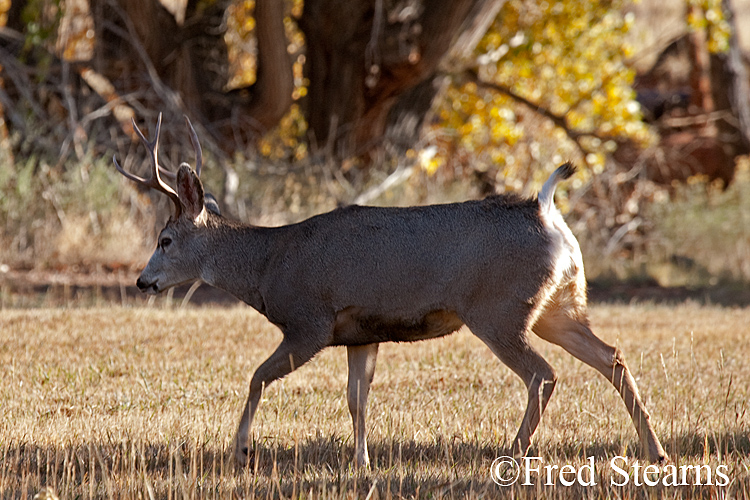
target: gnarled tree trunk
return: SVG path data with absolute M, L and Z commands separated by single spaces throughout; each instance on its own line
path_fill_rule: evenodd
M 318 147 L 329 147 L 339 155 L 360 154 L 378 146 L 392 124 L 400 124 L 400 133 L 411 133 L 415 137 L 437 89 L 434 80 L 446 55 L 469 55 L 505 0 L 426 0 L 395 4 L 386 0 L 373 0 L 354 2 L 347 0 L 306 0 L 300 25 L 306 36 L 307 50 L 306 76 L 309 81 L 306 114 L 313 139 Z M 415 125 L 412 131 L 407 130 L 406 123 Z M 404 120 L 404 114 L 411 114 L 412 120 Z
M 217 2 L 201 12 L 196 11 L 198 1 L 192 0 L 186 5 L 185 24 L 178 24 L 174 16 L 157 0 L 91 0 L 98 40 L 95 70 L 126 86 L 130 76 L 123 73 L 146 69 L 155 91 L 167 106 L 178 106 L 204 123 L 213 124 L 219 144 L 228 152 L 240 147 L 235 138 L 252 142 L 277 125 L 292 103 L 293 79 L 291 62 L 286 50 L 287 42 L 284 30 L 284 3 L 276 0 L 257 0 L 255 10 L 258 57 L 256 82 L 248 88 L 225 92 L 223 88 L 228 80 L 228 57 L 222 29 L 227 2 Z
M 362 155 L 380 146 L 389 133 L 394 143 L 406 148 L 416 141 L 423 121 L 441 84 L 439 75 L 449 69 L 444 61 L 468 58 L 505 0 L 305 0 L 303 12 L 298 22 L 305 35 L 305 75 L 309 81 L 307 95 L 301 102 L 314 148 L 327 148 L 337 156 Z M 229 64 L 224 35 L 224 16 L 230 0 L 211 2 L 187 1 L 178 13 L 168 11 L 159 0 L 87 0 L 94 22 L 96 44 L 92 60 L 77 63 L 80 75 L 89 70 L 107 84 L 112 96 L 147 91 L 145 100 L 154 111 L 171 110 L 175 114 L 186 113 L 213 133 L 214 139 L 228 154 L 251 143 L 276 126 L 291 106 L 294 87 L 292 65 L 284 23 L 286 1 L 278 0 L 256 0 L 254 14 L 257 45 L 257 77 L 253 86 L 226 91 Z M 13 2 L 9 22 L 20 25 L 20 3 Z M 127 117 L 119 119 L 128 130 Z M 105 101 L 111 99 L 95 88 Z

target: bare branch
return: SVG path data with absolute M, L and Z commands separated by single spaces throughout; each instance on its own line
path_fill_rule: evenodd
M 582 133 L 575 130 L 569 126 L 564 116 L 557 115 L 550 110 L 535 103 L 516 93 L 510 88 L 503 85 L 482 80 L 474 69 L 467 69 L 461 75 L 478 86 L 501 93 L 522 104 L 534 112 L 552 121 L 554 125 L 562 129 L 566 134 L 576 145 L 579 150 L 585 157 L 589 152 L 583 144 L 582 139 L 586 137 L 599 137 L 594 133 Z

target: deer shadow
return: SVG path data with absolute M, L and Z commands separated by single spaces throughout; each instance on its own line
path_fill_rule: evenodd
M 370 443 L 371 468 L 357 470 L 352 463 L 354 447 L 341 438 L 317 436 L 292 445 L 274 443 L 269 438 L 252 442 L 252 462 L 244 468 L 234 464 L 230 448 L 210 443 L 198 445 L 194 442 L 148 443 L 135 440 L 125 443 L 95 441 L 62 447 L 39 446 L 32 443 L 3 443 L 0 459 L 0 474 L 4 477 L 23 477 L 27 484 L 47 485 L 69 483 L 80 485 L 93 481 L 103 484 L 130 471 L 143 483 L 143 477 L 153 478 L 157 495 L 171 480 L 175 487 L 197 488 L 198 482 L 239 477 L 238 491 L 249 488 L 262 497 L 290 496 L 304 492 L 354 491 L 364 498 L 373 487 L 380 495 L 389 494 L 404 497 L 441 496 L 458 492 L 497 495 L 497 487 L 490 475 L 491 464 L 497 457 L 509 455 L 508 447 L 472 441 L 438 439 L 430 443 L 408 440 L 384 440 Z M 701 463 L 707 455 L 730 461 L 750 455 L 750 430 L 716 434 L 685 433 L 665 438 L 664 445 L 671 457 L 683 463 Z M 612 457 L 624 455 L 621 442 L 598 441 L 583 445 L 575 442 L 557 443 L 545 449 L 532 447 L 528 455 L 541 457 L 544 462 L 554 464 L 579 463 L 587 457 L 593 457 L 596 464 L 608 462 Z M 627 444 L 625 455 L 631 458 L 642 458 L 637 442 Z M 740 472 L 739 482 L 750 485 L 750 474 Z

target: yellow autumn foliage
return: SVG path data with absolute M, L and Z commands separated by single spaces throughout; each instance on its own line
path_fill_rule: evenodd
M 554 2 L 525 0 L 508 0 L 476 49 L 476 73 L 479 81 L 487 85 L 467 84 L 456 78 L 437 104 L 439 121 L 431 126 L 447 165 L 470 157 L 468 168 L 494 173 L 498 184 L 513 187 L 506 179 L 532 180 L 531 172 L 553 168 L 555 164 L 572 157 L 589 169 L 600 169 L 615 139 L 629 139 L 644 145 L 652 140 L 651 132 L 641 120 L 640 108 L 632 88 L 634 74 L 626 59 L 633 52 L 625 40 L 634 18 L 622 13 L 626 3 L 622 0 L 606 1 L 567 0 Z M 555 126 L 530 107 L 508 96 L 502 88 L 563 120 L 566 128 L 576 137 L 592 136 L 598 141 L 578 140 L 578 145 L 565 135 L 552 134 Z

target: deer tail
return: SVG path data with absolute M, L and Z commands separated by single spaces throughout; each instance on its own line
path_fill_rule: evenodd
M 560 181 L 570 178 L 578 169 L 570 162 L 566 162 L 555 170 L 544 184 L 538 197 L 539 206 L 541 214 L 549 213 L 552 209 L 554 205 L 554 193 L 557 185 Z

